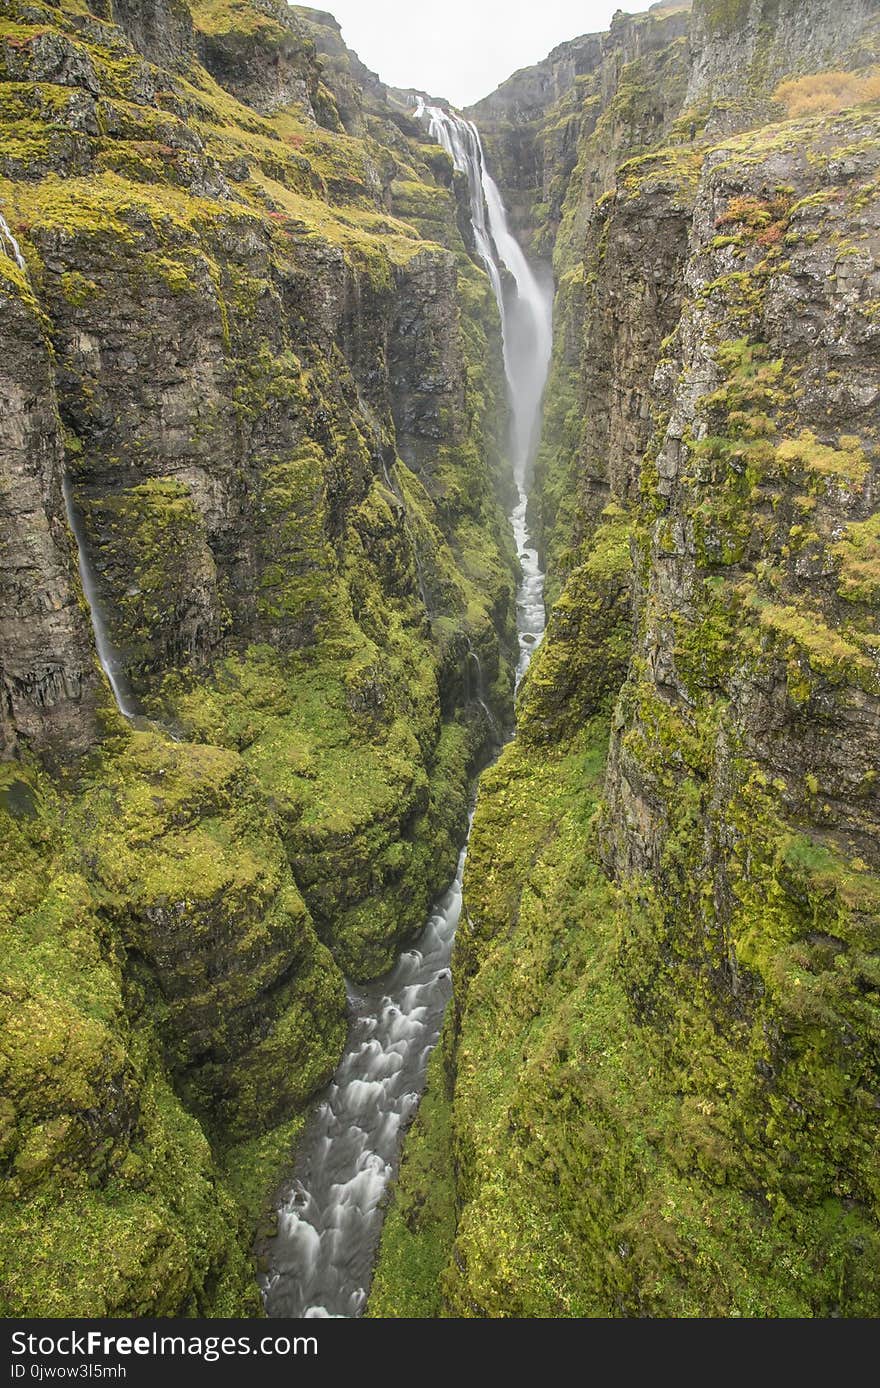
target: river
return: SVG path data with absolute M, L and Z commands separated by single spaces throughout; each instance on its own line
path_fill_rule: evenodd
M 277 1199 L 277 1234 L 266 1247 L 268 1270 L 260 1280 L 266 1311 L 272 1317 L 355 1317 L 363 1312 L 382 1228 L 383 1198 L 397 1167 L 403 1137 L 419 1103 L 429 1056 L 438 1039 L 451 992 L 450 957 L 462 905 L 462 881 L 468 844 L 464 844 L 452 884 L 433 909 L 421 936 L 399 959 L 392 971 L 373 983 L 348 987 L 350 1025 L 346 1048 L 335 1075 L 310 1114 L 296 1152 L 293 1172 Z M 527 528 L 528 475 L 539 437 L 542 398 L 550 359 L 552 336 L 552 288 L 539 281 L 509 228 L 501 194 L 486 169 L 480 137 L 474 125 L 452 111 L 419 103 L 417 114 L 468 180 L 474 242 L 490 279 L 502 318 L 504 361 L 510 408 L 510 452 L 517 499 L 510 518 L 523 574 L 517 591 L 518 683 L 544 631 L 543 574 Z

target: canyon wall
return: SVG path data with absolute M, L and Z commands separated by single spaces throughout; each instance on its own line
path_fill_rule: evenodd
M 505 191 L 536 253 L 554 253 L 557 283 L 555 356 L 533 498 L 553 599 L 546 636 L 518 696 L 518 736 L 481 780 L 454 965 L 454 1007 L 425 1106 L 409 1140 L 375 1285 L 370 1314 L 481 1316 L 875 1316 L 880 1308 L 877 1168 L 880 673 L 878 221 L 877 5 L 780 4 L 699 2 L 615 19 L 609 34 L 576 40 L 475 107 Z
M 467 822 L 469 778 L 513 713 L 515 555 L 503 512 L 510 502 L 500 328 L 490 286 L 474 257 L 464 183 L 397 94 L 348 51 L 333 16 L 271 0 L 10 0 L 0 24 L 0 403 L 0 928 L 4 941 L 0 1062 L 0 1307 L 6 1315 L 259 1315 L 249 1243 L 313 1095 L 334 1069 L 345 1035 L 345 981 L 379 976 L 451 876 Z M 880 1307 L 877 1167 L 880 640 L 878 213 L 880 6 L 873 0 L 696 0 L 623 16 L 516 75 L 472 111 L 519 236 L 556 274 L 555 347 L 530 510 L 548 574 L 549 628 L 517 697 L 518 735 L 481 779 L 454 962 L 454 998 L 386 1226 L 369 1314 L 388 1316 L 876 1316 Z M 121 713 L 95 646 L 98 615 L 137 713 Z
M 343 45 L 332 19 L 271 0 L 11 3 L 0 21 L 0 166 L 2 351 L 0 441 L 0 831 L 4 938 L 0 1304 L 5 1314 L 141 1315 L 258 1313 L 249 1248 L 255 1221 L 288 1157 L 308 1100 L 333 1071 L 346 1029 L 343 972 L 364 979 L 383 972 L 452 875 L 466 826 L 469 776 L 491 742 L 512 701 L 514 559 L 505 521 L 504 396 L 498 315 L 490 289 L 459 233 L 462 193 L 449 159 Z M 124 718 L 98 660 L 71 523 L 79 530 L 92 595 L 138 715 Z M 477 654 L 486 680 L 479 700 L 469 673 Z

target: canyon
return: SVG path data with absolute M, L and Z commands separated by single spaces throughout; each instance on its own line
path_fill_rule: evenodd
M 361 1178 L 374 1240 L 334 1313 L 383 1317 L 874 1316 L 880 1311 L 877 1159 L 880 854 L 880 525 L 877 508 L 880 401 L 880 5 L 874 0 L 693 0 L 615 16 L 607 33 L 575 38 L 462 114 L 435 95 L 389 88 L 348 50 L 332 15 L 272 0 L 8 0 L 0 27 L 0 928 L 4 940 L 0 1010 L 0 1305 L 5 1315 L 248 1316 L 297 1313 L 321 1300 L 271 1302 L 279 1263 L 294 1292 L 317 1260 L 301 1176 L 320 1142 L 351 1139 L 355 1117 L 315 1133 L 345 1083 L 378 1084 L 407 1022 L 431 1023 L 394 1104 L 380 1190 Z M 357 1029 L 384 1016 L 388 1037 Z

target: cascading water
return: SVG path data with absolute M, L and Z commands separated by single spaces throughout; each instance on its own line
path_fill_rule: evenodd
M 19 270 L 26 271 L 26 264 L 17 241 L 4 217 L 0 213 L 0 249 L 15 262 Z
M 79 573 L 83 590 L 90 612 L 95 644 L 101 666 L 110 684 L 118 709 L 126 719 L 133 720 L 139 715 L 124 674 L 118 655 L 110 639 L 101 608 L 97 588 L 97 580 L 90 563 L 82 521 L 73 496 L 69 478 L 65 475 L 62 485 L 68 523 L 76 541 Z
M 503 201 L 498 187 L 487 170 L 477 126 L 454 113 L 419 101 L 415 115 L 426 122 L 432 135 L 450 155 L 457 170 L 467 176 L 475 244 L 489 276 L 501 315 L 504 361 L 511 412 L 511 457 L 518 501 L 510 517 L 523 574 L 517 598 L 517 623 L 520 654 L 516 677 L 517 687 L 543 634 L 545 617 L 543 599 L 544 578 L 536 550 L 530 543 L 527 519 L 529 472 L 538 443 L 543 393 L 552 353 L 552 286 L 541 284 L 509 228 Z M 515 292 L 505 291 L 503 269 L 513 278 Z
M 309 1118 L 297 1151 L 293 1176 L 280 1195 L 277 1234 L 264 1249 L 269 1268 L 261 1283 L 267 1314 L 279 1317 L 358 1316 L 365 1305 L 383 1218 L 380 1202 L 397 1165 L 403 1132 L 417 1106 L 429 1055 L 438 1039 L 451 989 L 449 962 L 461 908 L 466 847 L 461 851 L 453 883 L 433 911 L 417 946 L 405 952 L 389 975 L 365 987 L 349 987 L 350 1027 L 346 1049 L 331 1085 Z M 510 518 L 523 570 L 517 597 L 518 683 L 544 630 L 543 574 L 527 528 L 527 484 L 539 432 L 541 402 L 550 358 L 552 335 L 552 290 L 538 281 L 509 228 L 500 192 L 486 170 L 476 126 L 453 113 L 419 103 L 417 113 L 468 180 L 474 240 L 492 285 L 502 318 L 504 357 L 511 411 L 511 454 L 518 499 Z M 484 701 L 478 653 L 469 649 L 468 660 L 475 668 L 478 701 Z
M 130 721 L 139 715 L 128 687 L 116 652 L 109 637 L 98 598 L 96 577 L 90 564 L 82 522 L 74 500 L 69 479 L 65 473 L 62 482 L 62 488 L 68 524 L 76 542 L 79 573 L 84 594 L 90 611 L 94 640 L 100 663 L 110 685 L 119 710 Z M 16 240 L 4 217 L 0 213 L 0 249 L 15 261 L 19 269 L 27 273 L 26 263 Z
M 485 683 L 479 655 L 468 640 L 465 677 L 466 698 L 470 701 L 475 701 L 479 707 L 490 731 L 494 744 L 500 747 L 503 741 L 497 720 L 485 698 Z

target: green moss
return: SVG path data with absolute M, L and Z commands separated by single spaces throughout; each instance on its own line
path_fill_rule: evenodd
M 576 325 L 586 316 L 592 285 L 587 284 L 584 266 L 580 265 L 560 278 L 554 308 L 555 346 L 544 400 L 542 438 L 536 462 L 534 494 L 537 498 L 537 533 L 546 557 L 547 578 L 545 595 L 548 604 L 557 600 L 564 577 L 573 567 L 578 543 L 586 527 L 574 474 L 580 455 L 580 443 L 583 420 L 580 399 L 579 365 L 559 346 L 579 331 Z
M 64 272 L 61 278 L 61 291 L 67 301 L 75 307 L 82 307 L 90 301 L 92 297 L 100 292 L 98 284 L 78 272 L 74 271 Z
M 126 955 L 103 916 L 100 898 L 86 879 L 88 853 L 68 818 L 72 808 L 43 776 L 8 766 L 3 773 L 2 842 L 4 894 L 0 909 L 0 928 L 16 945 L 5 950 L 3 1091 L 0 1155 L 4 1170 L 4 1196 L 0 1206 L 0 1301 L 5 1315 L 88 1315 L 253 1314 L 257 1307 L 239 1212 L 219 1179 L 204 1132 L 171 1090 L 162 1067 L 160 1041 L 144 1018 L 132 1022 L 128 1013 Z
M 838 591 L 841 597 L 850 602 L 874 603 L 880 595 L 880 516 L 876 515 L 863 522 L 852 522 L 847 525 L 844 536 L 830 547 L 838 565 Z
M 292 1167 L 296 1143 L 307 1119 L 304 1111 L 268 1132 L 236 1144 L 223 1152 L 222 1163 L 225 1180 L 241 1208 L 248 1228 L 255 1229 L 270 1216 L 271 1201 L 283 1176 L 289 1174 Z
M 442 1044 L 433 1053 L 428 1066 L 427 1087 L 407 1138 L 399 1174 L 391 1192 L 391 1202 L 386 1215 L 366 1315 L 373 1318 L 428 1318 L 440 1315 L 440 1278 L 451 1251 L 456 1223 L 451 1141 L 451 1104 L 443 1068 Z
M 197 28 L 205 34 L 239 34 L 257 36 L 263 44 L 292 37 L 289 30 L 274 17 L 269 6 L 261 6 L 253 0 L 188 0 Z
M 143 1005 L 157 1008 L 165 1029 L 165 1056 L 188 1103 L 229 1138 L 265 1130 L 288 1116 L 332 1071 L 344 1038 L 344 996 L 341 979 L 325 949 L 317 944 L 309 914 L 291 879 L 288 864 L 267 808 L 238 755 L 220 748 L 168 743 L 150 734 L 136 734 L 120 756 L 107 766 L 76 812 L 82 816 L 80 837 L 103 895 L 102 908 L 128 948 L 151 967 L 138 981 Z
M 466 880 L 467 913 L 456 949 L 457 1033 L 452 1128 L 459 1211 L 454 1252 L 445 1265 L 441 1314 L 518 1317 L 645 1314 L 657 1316 L 869 1314 L 877 1292 L 872 1260 L 877 1237 L 866 1199 L 869 1153 L 860 1119 L 856 1138 L 847 1097 L 862 1071 L 864 1051 L 846 1061 L 827 1029 L 832 1015 L 856 1003 L 847 971 L 835 991 L 831 936 L 857 943 L 875 907 L 871 878 L 857 868 L 840 869 L 835 855 L 781 836 L 776 861 L 764 855 L 774 841 L 763 791 L 746 792 L 733 817 L 744 837 L 735 859 L 748 867 L 737 889 L 743 906 L 734 929 L 742 965 L 761 969 L 769 994 L 748 992 L 745 1017 L 702 981 L 689 951 L 715 948 L 699 926 L 688 934 L 689 899 L 701 889 L 689 837 L 700 818 L 700 800 L 680 792 L 664 862 L 664 890 L 656 895 L 646 882 L 616 899 L 595 863 L 591 824 L 602 767 L 601 745 L 539 756 L 517 742 L 483 780 Z M 798 903 L 804 889 L 823 912 L 815 944 L 808 947 Z M 790 1050 L 771 1041 L 781 1013 L 798 1037 Z M 411 1267 L 421 1234 L 415 1219 L 402 1248 Z M 441 1140 L 443 1122 L 435 1119 L 435 1132 L 418 1141 Z M 860 1168 L 861 1188 L 841 1177 Z M 749 954 L 749 940 L 761 942 L 761 957 Z M 832 1078 L 841 1063 L 851 1081 Z
M 861 490 L 869 472 L 869 464 L 858 438 L 850 436 L 840 439 L 837 449 L 820 443 L 812 431 L 804 429 L 796 440 L 786 440 L 776 449 L 776 457 L 786 470 L 799 470 L 822 479 L 826 487 L 834 485 Z
M 383 971 L 452 874 L 466 825 L 470 775 L 491 731 L 465 677 L 472 645 L 499 719 L 510 717 L 515 557 L 502 513 L 504 399 L 498 318 L 489 286 L 461 243 L 446 156 L 371 115 L 360 139 L 338 129 L 332 95 L 321 85 L 312 46 L 279 7 L 208 0 L 194 7 L 200 37 L 247 62 L 262 45 L 303 72 L 323 129 L 294 107 L 264 118 L 234 99 L 195 60 L 163 75 L 76 0 L 66 0 L 2 31 L 15 47 L 45 31 L 91 89 L 11 82 L 0 198 L 29 264 L 27 276 L 0 255 L 0 292 L 26 302 L 56 344 L 68 456 L 114 638 L 144 706 L 182 740 L 120 724 L 64 785 L 13 777 L 3 792 L 23 823 L 1 837 L 10 967 L 0 1002 L 4 1026 L 0 1154 L 10 1195 L 1 1212 L 0 1295 L 9 1314 L 229 1315 L 258 1312 L 246 1247 L 313 1094 L 335 1066 L 345 1026 L 340 961 L 360 976 Z M 450 289 L 443 350 L 464 384 L 464 411 L 444 410 L 422 481 L 397 458 L 381 349 L 412 276 L 437 267 Z M 132 304 L 131 349 L 146 362 L 171 338 L 184 377 L 190 332 L 206 330 L 224 405 L 199 397 L 185 418 L 151 399 L 160 379 L 145 371 L 144 424 L 108 446 L 123 421 L 92 357 L 71 367 L 70 341 L 105 343 L 107 311 L 120 295 Z M 163 462 L 176 430 L 185 435 L 186 472 Z M 234 556 L 222 507 L 243 505 Z
M 871 662 L 852 641 L 848 640 L 840 631 L 827 626 L 817 613 L 803 606 L 768 604 L 758 603 L 761 625 L 793 643 L 797 648 L 805 652 L 814 669 L 834 680 L 844 679 L 849 675 L 856 680 L 865 679 L 870 681 L 873 672 Z
M 630 591 L 631 586 L 630 525 L 626 516 L 613 502 L 591 539 L 585 560 L 570 573 L 562 592 L 550 611 L 546 635 L 530 666 L 519 700 L 518 723 L 520 735 L 531 743 L 554 741 L 583 724 L 617 694 L 629 660 L 631 636 Z
M 433 1316 L 870 1316 L 876 1313 L 877 1186 L 869 1134 L 875 1084 L 877 881 L 860 833 L 849 834 L 830 803 L 834 776 L 821 757 L 780 773 L 791 733 L 875 693 L 876 645 L 860 603 L 871 600 L 872 521 L 863 522 L 871 455 L 869 442 L 802 426 L 810 394 L 795 351 L 783 358 L 769 344 L 768 286 L 789 270 L 782 247 L 798 210 L 762 171 L 756 190 L 728 200 L 717 241 L 698 262 L 710 283 L 687 319 L 718 367 L 712 388 L 685 374 L 677 399 L 698 391 L 695 428 L 661 458 L 668 417 L 663 411 L 641 475 L 641 508 L 626 526 L 616 506 L 597 523 L 595 493 L 607 478 L 580 430 L 583 330 L 608 254 L 607 209 L 596 210 L 587 264 L 569 270 L 557 299 L 558 346 L 539 475 L 547 552 L 559 598 L 520 698 L 520 738 L 482 778 L 465 883 L 466 908 L 455 949 L 455 1034 L 448 1044 L 448 1073 L 454 1076 L 451 1158 L 446 1157 L 442 1114 L 414 1142 L 455 1173 L 456 1230 L 439 1295 L 419 1302 Z M 720 182 L 799 140 L 802 128 L 738 138 L 728 166 L 712 164 Z M 394 1247 L 415 1278 L 441 1251 L 415 1218 L 394 1224 Z M 623 618 L 603 620 L 629 570 L 625 533 L 632 535 L 637 629 L 632 655 Z M 603 770 L 600 730 L 580 727 L 619 681 L 629 656 L 628 675 L 614 710 L 611 764 Z M 744 692 L 778 690 L 779 743 Z M 847 823 L 862 824 L 874 779 L 848 792 Z M 663 388 L 675 392 L 676 337 L 661 347 Z M 642 195 L 640 160 L 625 170 L 624 197 Z M 641 111 L 644 93 L 632 87 L 620 108 Z M 778 774 L 757 765 L 755 741 Z M 613 310 L 630 323 L 623 295 Z
M 85 515 L 92 551 L 101 554 L 102 577 L 114 599 L 108 606 L 111 636 L 118 651 L 124 656 L 127 674 L 135 688 L 143 692 L 160 667 L 172 663 L 186 663 L 200 653 L 187 649 L 186 626 L 195 609 L 202 608 L 199 639 L 208 648 L 219 646 L 230 624 L 230 614 L 217 589 L 217 572 L 206 538 L 204 522 L 186 486 L 175 478 L 153 478 L 143 484 L 86 502 Z

